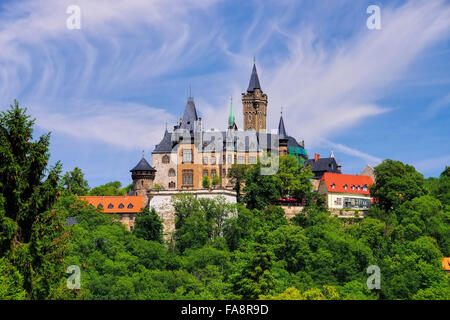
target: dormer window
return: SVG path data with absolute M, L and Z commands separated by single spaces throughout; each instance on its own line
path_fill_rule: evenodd
M 335 189 L 335 183 L 332 183 L 331 186 L 332 189 Z
M 367 185 L 364 185 L 363 187 L 363 191 L 368 191 L 368 189 Z
M 348 185 L 346 183 L 344 186 L 344 190 L 347 190 L 348 189 Z
M 133 204 L 130 203 L 127 207 L 129 209 L 133 209 L 134 205 L 133 207 Z
M 124 207 L 125 206 L 121 203 L 118 207 L 120 208 L 118 209 L 123 209 Z
M 355 185 L 352 185 L 351 189 L 354 190 L 355 190 Z
M 108 209 L 113 209 L 114 207 L 114 206 L 111 202 L 108 206 Z
M 357 189 L 359 192 L 361 189 L 361 188 L 358 184 Z
M 97 208 L 99 209 L 103 209 L 103 205 L 102 204 L 98 204 Z

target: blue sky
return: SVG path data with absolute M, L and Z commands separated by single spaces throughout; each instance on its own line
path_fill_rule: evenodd
M 0 110 L 4 110 L 17 98 L 37 120 L 36 135 L 52 131 L 51 161 L 62 160 L 65 171 L 79 165 L 92 187 L 116 179 L 127 185 L 131 181 L 129 171 L 139 160 L 143 149 L 147 158 L 162 136 L 166 121 L 171 128 L 183 114 L 190 83 L 197 108 L 207 128 L 225 129 L 228 114 L 229 96 L 233 96 L 237 125 L 242 127 L 240 96 L 247 87 L 255 55 L 262 88 L 269 98 L 268 128 L 276 128 L 282 105 L 287 132 L 299 140 L 304 139 L 309 153 L 328 156 L 332 149 L 342 164 L 344 173 L 358 174 L 366 164 L 375 165 L 385 158 L 399 160 L 413 165 L 426 176 L 438 176 L 450 162 L 450 1 L 422 1 L 305 1 L 135 0 L 25 0 L 0 2 Z M 381 8 L 381 30 L 368 30 L 366 8 L 373 3 Z M 81 10 L 81 30 L 69 30 L 66 26 L 68 5 L 78 5 Z

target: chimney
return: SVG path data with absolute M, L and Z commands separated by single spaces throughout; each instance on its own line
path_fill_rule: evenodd
M 317 162 L 320 157 L 320 154 L 315 154 L 314 157 L 314 161 Z

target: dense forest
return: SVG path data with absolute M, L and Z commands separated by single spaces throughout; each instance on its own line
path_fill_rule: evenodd
M 175 234 L 169 239 L 163 238 L 161 221 L 156 211 L 145 209 L 137 216 L 133 232 L 128 232 L 115 216 L 107 215 L 79 200 L 77 195 L 122 195 L 131 188 L 114 182 L 91 189 L 79 167 L 63 174 L 61 162 L 49 167 L 50 133 L 34 139 L 33 134 L 34 122 L 17 102 L 0 115 L 0 299 L 289 299 L 293 300 L 356 299 L 450 299 L 450 277 L 442 270 L 441 258 L 450 256 L 450 166 L 437 178 L 425 178 L 412 166 L 388 159 L 376 167 L 376 183 L 369 188 L 374 201 L 365 219 L 340 219 L 329 214 L 321 196 L 312 191 L 311 172 L 290 156 L 279 157 L 279 171 L 273 175 L 261 175 L 262 162 L 249 166 L 237 165 L 230 171 L 239 197 L 236 205 L 226 204 L 223 198 L 198 200 L 186 193 L 172 199 L 177 213 Z M 305 200 L 305 210 L 287 222 L 282 208 L 272 205 L 275 199 L 288 196 Z M 367 267 L 377 265 L 381 273 L 381 288 L 369 290 L 367 284 Z M 72 265 L 80 266 L 81 288 L 68 289 L 66 269 Z

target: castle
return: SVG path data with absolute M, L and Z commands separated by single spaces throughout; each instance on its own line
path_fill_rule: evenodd
M 292 155 L 301 163 L 309 166 L 314 175 L 312 181 L 314 190 L 325 196 L 328 206 L 334 213 L 343 217 L 341 213 L 344 209 L 366 210 L 370 203 L 370 196 L 367 188 L 373 180 L 373 168 L 366 168 L 360 175 L 341 175 L 341 164 L 335 159 L 333 151 L 329 158 L 321 158 L 316 153 L 313 159 L 309 159 L 303 139 L 300 143 L 293 137 L 287 134 L 282 113 L 280 116 L 278 130 L 268 133 L 266 123 L 268 109 L 268 96 L 262 89 L 255 64 L 254 63 L 247 90 L 242 95 L 243 129 L 239 129 L 236 122 L 232 102 L 230 107 L 226 130 L 204 130 L 192 96 L 188 98 L 183 117 L 170 133 L 166 128 L 162 139 L 152 152 L 151 164 L 143 157 L 134 168 L 130 169 L 133 182 L 133 191 L 122 197 L 83 197 L 90 203 L 108 213 L 118 213 L 122 222 L 129 230 L 133 229 L 135 215 L 139 213 L 143 207 L 154 208 L 164 223 L 164 233 L 168 238 L 173 233 L 175 225 L 175 211 L 171 203 L 172 196 L 184 192 L 192 193 L 196 198 L 213 198 L 219 196 L 224 197 L 228 203 L 236 203 L 236 194 L 228 175 L 233 164 L 254 164 L 266 151 L 272 158 L 281 155 Z M 279 199 L 289 219 L 304 208 L 298 203 L 288 204 Z M 202 179 L 207 176 L 212 181 L 216 175 L 221 179 L 214 189 L 203 188 Z
M 283 155 L 290 154 L 296 157 L 302 164 L 309 158 L 303 141 L 299 142 L 291 136 L 287 135 L 282 115 L 281 114 L 277 133 L 266 133 L 266 121 L 268 109 L 268 95 L 262 91 L 255 63 L 254 65 L 247 90 L 242 94 L 243 130 L 239 130 L 235 120 L 233 105 L 230 103 L 230 113 L 228 119 L 227 129 L 223 131 L 209 130 L 203 130 L 202 121 L 198 116 L 193 97 L 188 98 L 183 117 L 178 124 L 174 126 L 172 132 L 165 130 L 162 140 L 156 146 L 152 153 L 151 165 L 144 164 L 145 158 L 132 170 L 136 195 L 143 195 L 152 188 L 151 180 L 165 190 L 191 190 L 202 189 L 202 180 L 205 175 L 212 180 L 217 174 L 221 181 L 218 188 L 233 189 L 227 176 L 232 164 L 249 164 L 256 163 L 258 157 L 265 151 L 275 155 Z

